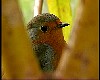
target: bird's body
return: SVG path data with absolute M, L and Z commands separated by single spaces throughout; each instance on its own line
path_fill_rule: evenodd
M 33 47 L 34 50 L 40 63 L 40 65 L 43 71 L 47 72 L 50 71 L 54 71 L 56 68 L 60 59 L 61 53 L 62 55 L 63 50 L 66 46 L 67 45 L 64 39 L 64 37 L 62 31 L 62 27 L 70 25 L 66 23 L 67 24 L 63 24 L 58 17 L 52 14 L 48 13 L 42 13 L 44 14 L 40 14 L 35 17 L 29 22 L 27 26 L 30 37 L 32 41 Z

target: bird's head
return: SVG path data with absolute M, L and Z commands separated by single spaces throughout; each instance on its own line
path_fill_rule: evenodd
M 60 40 L 58 39 L 63 38 L 60 36 L 63 36 L 62 32 L 62 28 L 69 25 L 68 23 L 62 23 L 58 17 L 52 14 L 48 13 L 42 13 L 44 14 L 40 14 L 36 16 L 29 22 L 27 26 L 29 33 L 30 37 L 34 43 L 40 42 L 38 43 L 46 43 L 54 41 L 57 39 Z M 53 41 L 50 41 L 51 40 Z

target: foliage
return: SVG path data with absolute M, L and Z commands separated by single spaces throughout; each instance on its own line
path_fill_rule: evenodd
M 48 4 L 48 6 L 49 12 L 54 14 L 60 18 L 62 22 L 66 22 L 70 24 L 70 26 L 64 28 L 63 31 L 64 37 L 66 41 L 68 40 L 69 36 L 72 23 L 72 14 L 70 4 L 70 0 L 62 0 L 64 1 L 60 0 L 47 0 Z

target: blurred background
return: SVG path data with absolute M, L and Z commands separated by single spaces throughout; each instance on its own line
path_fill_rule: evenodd
M 17 0 L 19 1 L 19 5 L 21 9 L 23 14 L 24 22 L 26 24 L 31 20 L 34 15 L 34 0 Z M 72 13 L 72 18 L 76 17 L 75 16 L 76 4 L 77 6 L 78 0 L 70 0 L 70 4 Z M 42 13 L 46 13 L 49 12 L 48 7 L 48 5 L 47 0 L 44 0 L 43 2 Z

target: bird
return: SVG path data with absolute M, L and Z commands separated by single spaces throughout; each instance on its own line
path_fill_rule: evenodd
M 57 67 L 64 48 L 67 47 L 67 44 L 65 40 L 64 39 L 63 33 L 62 30 L 63 27 L 70 25 L 69 23 L 63 23 L 58 17 L 53 14 L 47 13 L 41 13 L 43 14 L 39 14 L 31 19 L 28 23 L 27 26 L 27 30 L 32 43 L 32 47 L 35 52 L 35 54 L 39 62 L 41 69 L 45 72 L 50 72 L 54 71 Z

